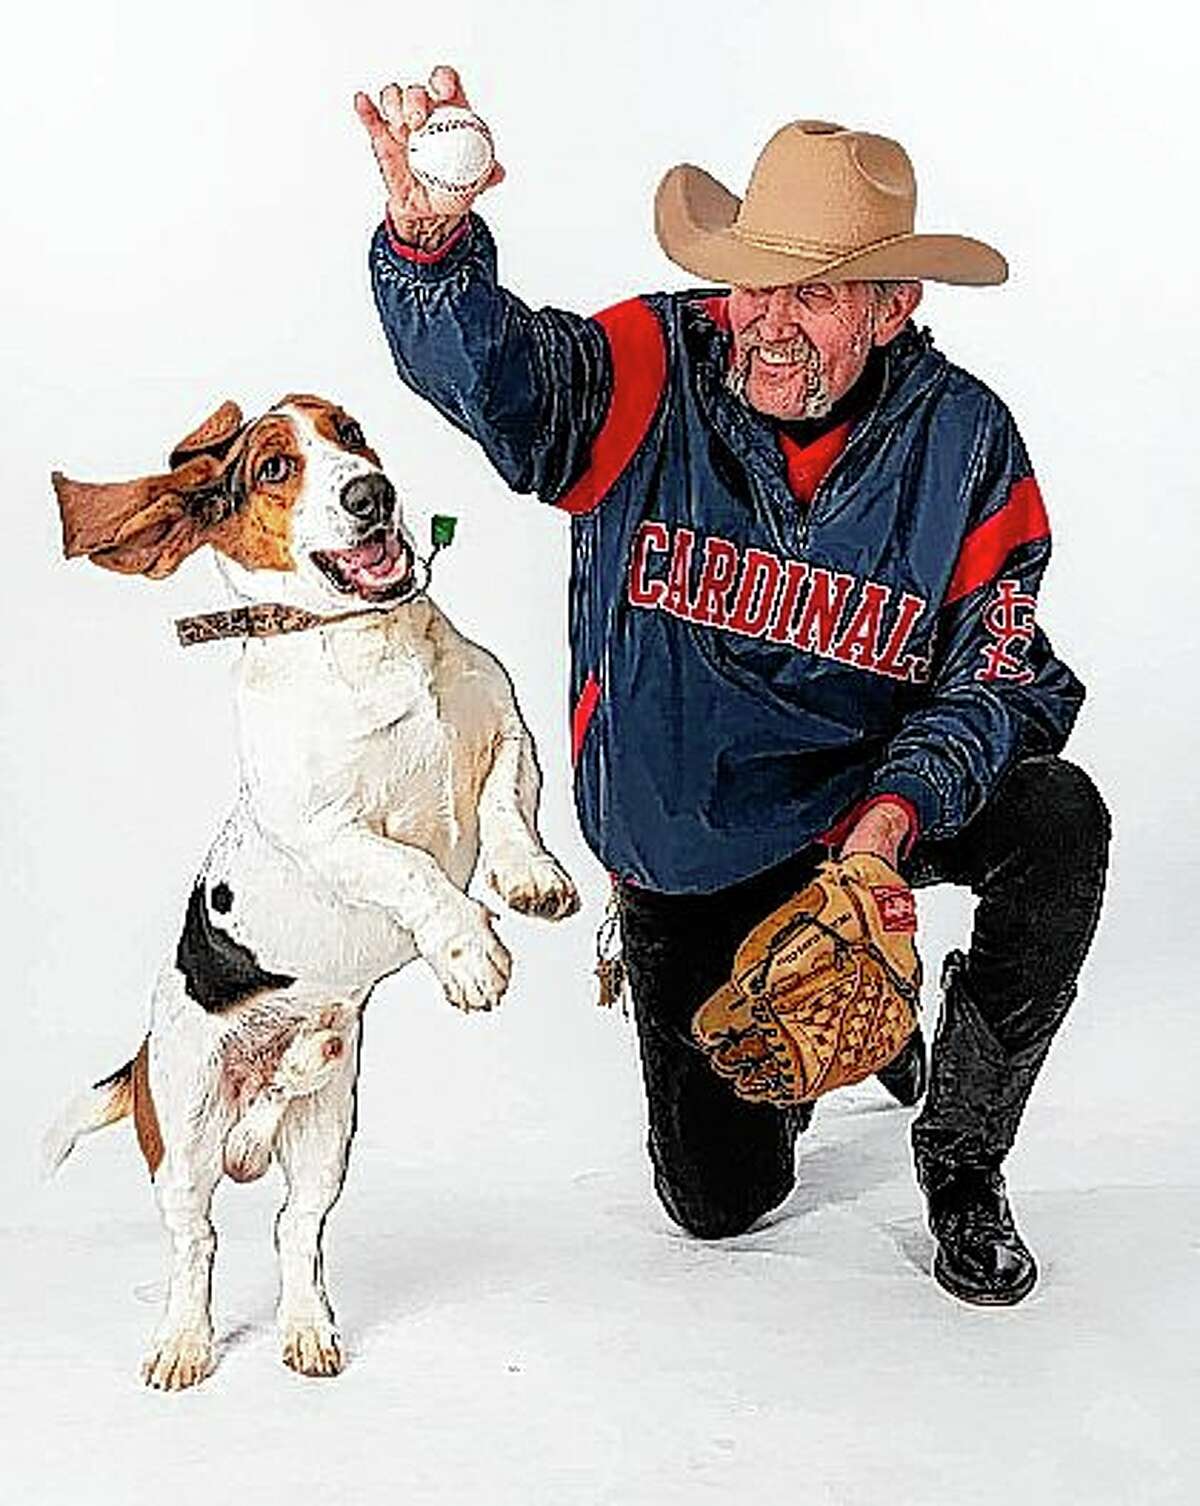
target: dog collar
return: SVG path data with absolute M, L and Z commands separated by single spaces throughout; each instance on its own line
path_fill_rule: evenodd
M 181 646 L 186 647 L 201 643 L 230 638 L 265 638 L 324 626 L 358 617 L 377 614 L 380 608 L 363 608 L 332 615 L 324 615 L 281 603 L 257 603 L 249 605 L 175 619 L 176 632 Z M 402 605 L 420 593 L 415 593 L 389 605 Z

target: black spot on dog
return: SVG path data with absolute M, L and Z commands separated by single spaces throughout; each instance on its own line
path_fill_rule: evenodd
M 213 888 L 211 892 L 211 900 L 214 909 L 223 914 L 227 913 L 231 910 L 233 902 L 233 893 L 227 883 L 220 881 Z
M 211 1012 L 223 1010 L 265 991 L 286 987 L 295 982 L 295 977 L 269 972 L 260 967 L 254 953 L 214 924 L 206 904 L 203 885 L 197 883 L 190 896 L 183 930 L 176 953 L 176 964 L 183 975 L 188 994 L 205 1009 Z M 215 889 L 212 902 L 220 909 Z M 232 894 L 225 885 L 225 889 L 231 904 Z

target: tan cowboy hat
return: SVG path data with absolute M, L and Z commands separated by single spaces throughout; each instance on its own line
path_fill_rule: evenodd
M 758 158 L 742 201 L 701 168 L 687 164 L 672 167 L 660 184 L 655 203 L 656 236 L 668 257 L 688 271 L 718 283 L 754 287 L 814 281 L 927 279 L 956 284 L 981 285 L 1003 283 L 1009 271 L 1002 255 L 981 241 L 955 235 L 925 235 L 913 233 L 916 187 L 912 165 L 904 149 L 894 140 L 818 120 L 788 123 L 772 137 Z

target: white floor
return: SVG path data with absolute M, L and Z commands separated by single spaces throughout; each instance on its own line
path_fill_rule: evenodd
M 494 1018 L 457 1017 L 414 970 L 382 989 L 368 1023 L 359 1130 L 343 1200 L 331 1218 L 327 1244 L 331 1288 L 351 1357 L 336 1381 L 304 1381 L 279 1365 L 272 1325 L 275 1179 L 219 1192 L 216 1308 L 222 1355 L 216 1374 L 194 1393 L 164 1397 L 139 1385 L 138 1360 L 161 1294 L 163 1251 L 151 1196 L 127 1124 L 91 1139 L 47 1188 L 32 1178 L 33 1126 L 12 1135 L 0 1315 L 8 1356 L 0 1375 L 4 1500 L 48 1506 L 181 1506 L 217 1500 L 508 1506 L 756 1501 L 855 1506 L 1194 1502 L 1200 1495 L 1195 1409 L 1200 1375 L 1200 1267 L 1191 1022 L 1164 1003 L 1141 1002 L 1139 1033 L 1129 1038 L 1117 1000 L 1080 1009 L 1056 1048 L 1009 1168 L 1015 1205 L 1044 1270 L 1036 1295 L 1011 1312 L 969 1310 L 941 1294 L 926 1275 L 931 1250 L 907 1163 L 907 1118 L 871 1083 L 829 1099 L 803 1142 L 797 1193 L 764 1228 L 716 1247 L 674 1233 L 653 1202 L 641 1158 L 641 1107 L 631 1023 L 583 1005 L 583 980 L 560 971 L 576 941 L 529 951 L 518 995 Z M 70 1050 L 101 1069 L 126 1046 L 98 1027 Z

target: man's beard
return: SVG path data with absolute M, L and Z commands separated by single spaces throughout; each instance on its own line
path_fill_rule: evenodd
M 803 348 L 805 368 L 805 390 L 801 411 L 790 416 L 797 421 L 823 418 L 834 404 L 826 380 L 824 364 L 820 351 L 807 337 L 800 335 L 792 344 Z M 740 400 L 747 402 L 747 389 L 754 346 L 750 346 L 739 359 L 731 361 L 726 376 L 726 386 Z

